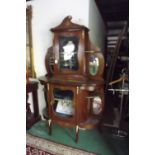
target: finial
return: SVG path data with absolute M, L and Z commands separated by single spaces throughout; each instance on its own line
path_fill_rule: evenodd
M 70 21 L 72 18 L 72 16 L 70 15 L 65 18 L 68 18 Z

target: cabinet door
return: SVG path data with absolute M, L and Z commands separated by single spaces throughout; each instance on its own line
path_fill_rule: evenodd
M 84 45 L 85 39 L 81 37 L 86 34 L 85 33 L 80 31 L 75 31 L 77 32 L 57 32 L 55 35 L 54 39 L 53 50 L 55 54 L 55 60 L 54 71 L 55 75 L 62 75 L 66 76 L 70 75 L 83 76 L 85 73 L 85 65 L 86 60 L 84 50 L 85 52 L 85 43 Z
M 57 86 L 53 86 L 51 90 L 51 101 L 52 115 L 53 118 L 62 120 L 71 121 L 75 120 L 76 114 L 76 104 L 75 100 L 76 96 L 76 88 L 70 87 Z

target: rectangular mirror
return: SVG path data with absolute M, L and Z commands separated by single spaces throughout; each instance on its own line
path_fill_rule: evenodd
M 71 36 L 72 37 L 61 36 L 59 39 L 59 67 L 60 71 L 61 69 L 78 70 L 78 57 L 77 59 L 78 53 L 78 47 L 79 41 L 78 37 L 74 36 L 73 37 Z

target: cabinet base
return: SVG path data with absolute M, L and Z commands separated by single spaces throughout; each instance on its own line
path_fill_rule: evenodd
M 99 120 L 95 118 L 90 118 L 88 119 L 84 122 L 80 123 L 79 126 L 81 128 L 88 129 L 92 129 L 97 127 L 100 121 L 101 120 Z

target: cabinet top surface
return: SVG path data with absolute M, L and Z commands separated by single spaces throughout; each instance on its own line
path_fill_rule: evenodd
M 80 86 L 84 84 L 87 85 L 102 85 L 104 84 L 104 80 L 103 79 L 97 80 L 88 80 L 90 79 L 82 80 L 76 80 L 78 79 L 72 80 L 74 79 L 70 80 L 64 79 L 60 78 L 60 79 L 58 78 L 43 76 L 39 78 L 39 81 L 42 83 L 47 83 L 58 84 L 73 85 Z

